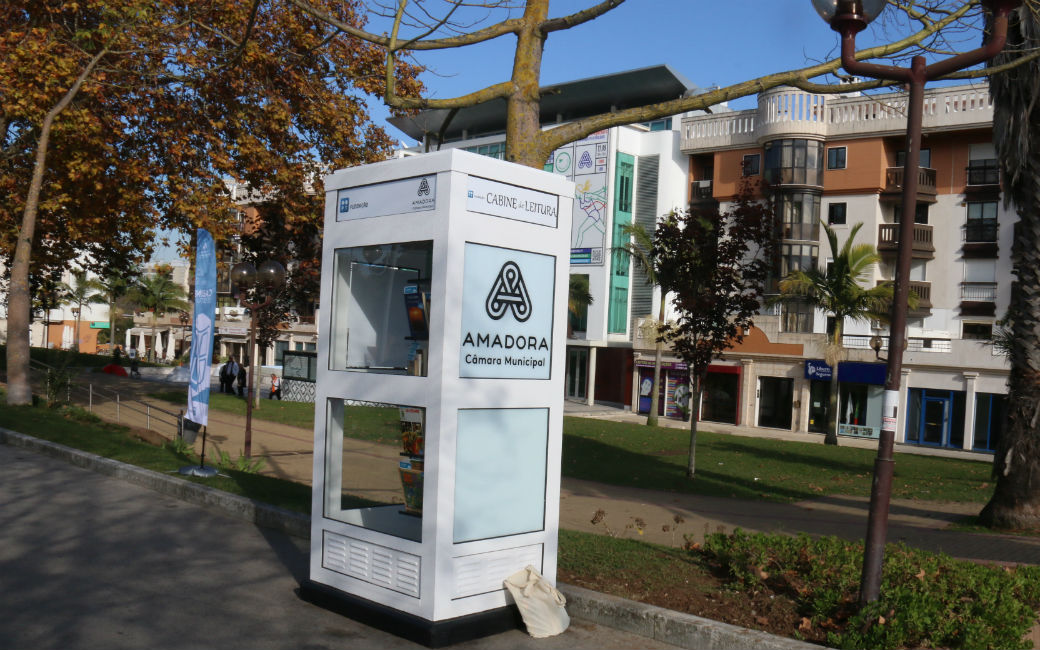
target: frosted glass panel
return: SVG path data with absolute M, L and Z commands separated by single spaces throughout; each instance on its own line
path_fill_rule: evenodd
M 542 530 L 544 526 L 548 419 L 548 409 L 474 409 L 459 411 L 457 432 L 454 537 L 456 543 Z

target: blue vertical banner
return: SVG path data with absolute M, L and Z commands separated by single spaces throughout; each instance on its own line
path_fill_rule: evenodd
M 188 401 L 185 418 L 198 425 L 205 426 L 208 422 L 208 410 L 211 362 L 214 336 L 214 318 L 216 307 L 216 259 L 214 242 L 210 233 L 204 229 L 198 229 L 195 275 L 195 294 L 193 332 L 190 359 L 191 372 L 188 389 Z

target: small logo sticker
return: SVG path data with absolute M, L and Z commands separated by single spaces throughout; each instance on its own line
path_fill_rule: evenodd
M 417 194 L 421 196 L 424 195 L 429 195 L 431 192 L 429 184 L 427 178 L 422 178 Z
M 345 213 L 349 212 L 349 197 L 344 197 L 340 199 L 340 203 L 339 212 L 341 213 Z

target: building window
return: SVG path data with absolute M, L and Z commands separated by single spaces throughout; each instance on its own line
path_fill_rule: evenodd
M 822 186 L 823 158 L 823 142 L 802 139 L 768 141 L 764 146 L 765 179 L 772 185 L 794 184 Z
M 782 304 L 780 318 L 780 328 L 782 332 L 803 333 L 811 333 L 813 322 L 813 309 L 812 305 L 804 301 L 791 301 Z
M 831 170 L 840 169 L 845 169 L 846 165 L 847 147 L 834 147 L 827 149 L 827 169 Z
M 786 243 L 781 245 L 781 277 L 784 277 L 794 270 L 808 270 L 815 267 L 817 263 L 818 251 L 818 246 L 809 244 L 790 244 Z
M 570 296 L 568 313 L 569 327 L 572 332 L 583 332 L 587 331 L 588 312 L 589 304 L 585 303 L 584 297 L 591 297 L 589 274 L 570 274 Z
M 817 241 L 819 237 L 819 231 L 820 195 L 809 192 L 782 192 L 777 195 L 778 208 L 783 226 L 782 238 L 789 240 Z
M 289 349 L 289 341 L 277 340 L 275 343 L 275 365 L 279 366 L 283 365 L 283 353 Z
M 992 323 L 964 322 L 962 326 L 962 338 L 973 340 L 990 340 L 992 337 Z
M 967 170 L 967 174 L 968 178 L 967 183 L 970 185 L 991 185 L 999 183 L 999 173 L 996 159 L 985 159 L 983 160 L 970 160 Z
M 997 212 L 997 202 L 972 202 L 967 204 L 967 219 L 965 227 L 965 242 L 996 242 L 998 233 Z
M 919 203 L 916 205 L 915 212 L 914 223 L 919 224 L 928 224 L 928 219 L 929 205 L 925 203 Z M 901 223 L 901 206 L 897 204 L 894 208 L 894 223 Z
M 1007 401 L 1007 396 L 1002 394 L 976 393 L 976 403 L 973 442 L 973 450 L 994 451 L 997 447 L 1006 421 Z
M 920 157 L 918 166 L 924 168 L 931 168 L 930 153 L 930 149 L 920 149 Z M 905 151 L 898 151 L 896 157 L 896 167 L 905 167 Z
M 497 142 L 499 143 L 494 143 L 475 146 L 465 148 L 465 150 L 489 157 L 501 160 L 504 160 L 506 147 L 505 142 Z
M 664 131 L 672 129 L 672 118 L 668 117 L 647 122 L 644 122 L 643 125 L 647 126 L 650 131 Z
M 846 224 L 846 219 L 847 203 L 830 203 L 828 206 L 828 223 L 831 225 L 842 225 Z
M 742 165 L 742 175 L 745 177 L 759 175 L 760 173 L 760 154 L 748 154 L 743 156 Z

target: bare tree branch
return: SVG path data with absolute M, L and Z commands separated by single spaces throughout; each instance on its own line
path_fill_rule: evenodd
M 542 33 L 547 33 L 567 29 L 594 19 L 621 5 L 626 0 L 605 0 L 597 5 L 576 13 L 563 17 L 550 19 L 542 23 L 541 28 Z

